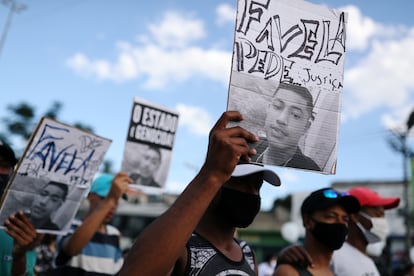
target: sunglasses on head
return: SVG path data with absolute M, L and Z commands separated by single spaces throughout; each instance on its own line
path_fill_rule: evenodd
M 332 189 L 327 189 L 329 190 L 324 190 L 323 193 L 324 197 L 327 198 L 336 198 L 346 196 L 350 195 L 349 194 L 348 192 L 338 192 Z

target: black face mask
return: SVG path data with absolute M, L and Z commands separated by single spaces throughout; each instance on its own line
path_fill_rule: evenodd
M 0 174 L 0 195 L 1 197 L 8 183 L 10 177 L 9 174 Z
M 313 220 L 315 223 L 315 225 L 311 232 L 315 238 L 317 240 L 326 246 L 331 250 L 337 250 L 342 246 L 346 239 L 348 233 L 348 229 L 346 225 L 341 223 L 334 223 L 332 224 L 320 222 Z
M 235 227 L 244 228 L 250 225 L 259 211 L 261 203 L 261 199 L 259 195 L 251 194 L 228 188 L 222 187 L 218 202 L 217 211 L 220 214 Z

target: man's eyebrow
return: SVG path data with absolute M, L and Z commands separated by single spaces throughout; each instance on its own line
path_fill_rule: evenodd
M 302 113 L 304 113 L 304 108 L 299 106 L 292 106 L 291 108 L 295 110 L 300 111 Z

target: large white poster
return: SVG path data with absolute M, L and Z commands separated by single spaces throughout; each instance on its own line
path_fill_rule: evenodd
M 23 210 L 39 233 L 46 233 L 63 234 L 67 232 L 85 194 L 89 189 L 94 176 L 98 170 L 112 141 L 99 136 L 53 120 L 48 118 L 42 118 L 30 140 L 25 152 L 21 158 L 1 200 L 0 219 L 0 227 L 4 228 L 4 222 L 10 215 Z
M 240 111 L 246 119 L 240 124 L 260 137 L 261 141 L 254 146 L 258 152 L 253 161 L 264 164 L 289 167 L 321 172 L 327 174 L 334 174 L 336 169 L 338 138 L 345 52 L 346 26 L 346 13 L 334 9 L 300 0 L 239 0 L 238 2 L 231 77 L 230 82 L 227 109 Z

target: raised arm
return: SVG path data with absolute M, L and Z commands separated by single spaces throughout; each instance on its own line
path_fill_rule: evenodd
M 123 172 L 119 172 L 114 178 L 111 185 L 111 188 L 107 197 L 103 201 L 99 203 L 98 207 L 88 214 L 84 220 L 81 226 L 78 227 L 70 238 L 64 243 L 63 247 L 63 251 L 69 256 L 73 256 L 78 255 L 81 251 L 92 238 L 93 236 L 99 229 L 103 223 L 108 213 L 116 207 L 119 199 L 122 195 L 128 189 L 128 185 L 132 182 L 131 181 L 127 174 Z
M 310 267 L 308 266 L 312 267 L 312 258 L 303 246 L 295 245 L 291 245 L 281 250 L 278 255 L 277 264 L 278 266 L 284 264 L 288 264 L 294 266 L 299 266 L 305 268 Z
M 258 139 L 251 133 L 239 127 L 226 128 L 228 121 L 242 121 L 241 113 L 234 111 L 228 111 L 223 114 L 210 132 L 208 150 L 205 162 L 197 176 L 193 179 L 171 207 L 161 216 L 146 228 L 137 239 L 130 251 L 122 269 L 119 275 L 135 275 L 138 270 L 141 275 L 167 275 L 173 268 L 193 231 L 213 198 L 222 185 L 229 179 L 236 165 L 240 159 L 248 161 L 251 155 L 255 154 L 255 150 L 248 147 L 247 141 L 254 142 Z
M 39 244 L 42 239 L 44 235 L 42 234 L 37 234 L 35 229 L 23 212 L 19 211 L 18 213 L 9 217 L 5 222 L 6 229 L 6 233 L 10 235 L 13 239 L 13 250 L 12 254 L 13 258 L 11 273 L 11 275 L 25 275 L 26 271 L 26 252 L 35 248 Z

